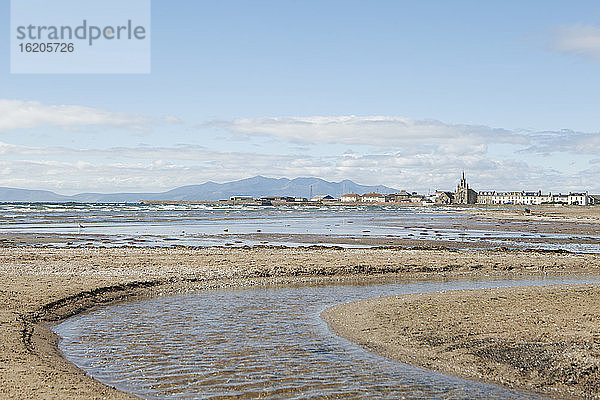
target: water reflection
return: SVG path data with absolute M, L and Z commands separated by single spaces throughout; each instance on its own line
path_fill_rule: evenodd
M 456 289 L 580 282 L 580 280 L 539 280 L 530 281 L 485 281 L 421 282 L 368 285 L 316 286 L 203 291 L 199 293 L 157 298 L 111 306 L 72 318 L 57 326 L 55 330 L 63 339 L 60 346 L 67 358 L 101 381 L 128 392 L 150 399 L 183 398 L 233 399 L 238 398 L 373 398 L 392 399 L 403 398 L 502 399 L 535 398 L 531 395 L 433 373 L 391 361 L 364 351 L 359 347 L 332 334 L 318 315 L 328 306 L 358 299 L 388 295 Z
M 600 237 L 595 230 L 587 233 L 575 231 L 555 232 L 547 221 L 503 221 L 500 225 L 484 218 L 476 218 L 468 213 L 477 211 L 443 207 L 287 206 L 262 207 L 258 206 L 127 204 L 0 204 L 0 225 L 5 233 L 20 233 L 46 235 L 62 235 L 63 240 L 50 243 L 57 246 L 77 245 L 90 246 L 168 246 L 180 245 L 191 246 L 278 244 L 294 246 L 316 244 L 340 245 L 346 247 L 368 247 L 374 245 L 360 242 L 365 239 L 381 239 L 378 245 L 388 244 L 384 240 L 444 241 L 457 248 L 464 248 L 476 243 L 487 248 L 506 246 L 554 250 L 561 249 L 577 252 L 600 252 Z M 302 240 L 301 235 L 311 236 Z

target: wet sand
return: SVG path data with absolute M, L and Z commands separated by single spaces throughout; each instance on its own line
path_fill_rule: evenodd
M 389 297 L 349 303 L 328 309 L 323 315 L 334 331 L 374 352 L 399 361 L 448 374 L 547 394 L 559 397 L 600 398 L 600 287 L 587 285 L 505 288 Z
M 232 216 L 217 219 L 222 226 L 216 233 L 186 233 L 166 235 L 161 233 L 121 235 L 115 233 L 91 233 L 85 228 L 66 233 L 60 229 L 55 232 L 41 233 L 35 230 L 51 229 L 52 224 L 47 222 L 55 219 L 57 223 L 70 223 L 76 214 L 45 216 L 42 223 L 21 232 L 9 223 L 0 235 L 0 246 L 9 247 L 34 246 L 38 247 L 153 246 L 170 247 L 180 245 L 225 245 L 236 247 L 251 244 L 302 246 L 317 244 L 351 247 L 372 247 L 390 246 L 408 248 L 491 249 L 501 247 L 516 248 L 564 248 L 576 251 L 597 251 L 598 237 L 600 230 L 600 207 L 535 206 L 525 213 L 525 206 L 478 206 L 435 207 L 419 208 L 427 211 L 427 217 L 416 217 L 410 213 L 388 217 L 385 212 L 365 225 L 365 229 L 336 231 L 332 226 L 330 233 L 286 232 L 288 228 L 282 227 L 279 232 L 244 231 L 236 233 L 226 222 Z M 145 223 L 145 219 L 139 216 L 129 216 L 126 223 Z M 297 218 L 305 223 L 314 216 L 305 215 Z M 198 220 L 190 219 L 190 223 L 206 222 L 206 215 Z M 170 225 L 173 220 L 155 220 Z M 276 220 L 269 217 L 264 223 Z
M 493 205 L 488 206 L 482 205 L 469 206 L 464 210 L 458 212 L 465 214 L 471 214 L 477 217 L 493 220 L 516 221 L 522 221 L 546 223 L 564 225 L 577 229 L 577 226 L 587 232 L 590 227 L 597 228 L 600 223 L 600 206 L 579 206 L 545 205 L 533 206 L 519 205 L 507 206 Z
M 543 252 L 505 251 L 479 251 L 460 252 L 448 250 L 285 248 L 271 247 L 243 248 L 114 248 L 43 249 L 28 247 L 0 248 L 0 398 L 79 399 L 119 399 L 132 397 L 95 381 L 63 359 L 57 350 L 57 340 L 47 325 L 95 306 L 142 296 L 152 296 L 205 288 L 244 285 L 301 284 L 309 282 L 340 282 L 362 280 L 403 279 L 442 279 L 485 276 L 514 277 L 544 274 L 558 275 L 597 274 L 600 269 L 600 257 L 595 255 Z

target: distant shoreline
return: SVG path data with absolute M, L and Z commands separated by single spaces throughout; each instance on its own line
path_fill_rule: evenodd
M 571 205 L 558 203 L 554 204 L 529 205 L 523 204 L 486 204 L 482 203 L 470 204 L 446 204 L 434 203 L 412 202 L 381 202 L 359 201 L 354 202 L 334 200 L 314 201 L 290 201 L 268 200 L 274 205 L 313 205 L 344 206 L 348 205 L 353 206 L 402 206 L 406 205 L 410 206 L 431 207 L 466 208 L 499 209 L 524 209 L 569 208 L 600 208 L 600 205 Z M 226 205 L 261 205 L 263 201 L 255 199 L 253 200 L 211 200 L 199 201 L 177 200 L 140 200 L 136 203 L 143 204 L 197 204 Z
M 562 214 L 561 210 L 591 210 L 600 212 L 600 204 L 592 205 L 571 205 L 558 203 L 554 204 L 529 205 L 523 204 L 486 204 L 482 203 L 472 204 L 446 204 L 415 202 L 351 202 L 335 200 L 331 201 L 304 201 L 298 202 L 271 200 L 267 201 L 253 200 L 204 200 L 200 201 L 180 200 L 140 200 L 131 201 L 69 201 L 0 201 L 0 204 L 60 204 L 64 205 L 71 204 L 105 204 L 176 205 L 207 205 L 216 206 L 220 205 L 231 206 L 350 206 L 369 207 L 373 208 L 388 207 L 394 208 L 409 207 L 459 209 L 490 211 L 512 211 L 526 213 L 533 211 L 543 211 L 554 210 L 555 215 Z

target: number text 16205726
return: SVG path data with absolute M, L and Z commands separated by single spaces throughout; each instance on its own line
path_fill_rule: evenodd
M 19 43 L 19 48 L 20 52 L 35 53 L 72 53 L 76 50 L 73 43 L 54 42 L 43 43 L 34 42 L 32 43 Z

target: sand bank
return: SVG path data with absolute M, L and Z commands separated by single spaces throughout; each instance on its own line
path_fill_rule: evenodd
M 62 399 L 67 398 L 90 399 L 122 399 L 130 396 L 96 382 L 62 358 L 56 349 L 56 338 L 47 328 L 48 324 L 98 305 L 133 297 L 166 294 L 176 291 L 235 285 L 257 285 L 295 283 L 310 281 L 339 281 L 383 279 L 439 279 L 478 276 L 497 276 L 514 277 L 533 274 L 584 274 L 600 272 L 600 256 L 542 252 L 492 251 L 459 252 L 447 250 L 355 249 L 291 248 L 202 248 L 198 249 L 130 248 L 105 249 L 101 248 L 57 249 L 16 248 L 0 248 L 0 398 Z
M 581 227 L 587 231 L 588 225 L 596 225 L 600 223 L 600 206 L 577 206 L 555 205 L 483 205 L 468 206 L 460 212 L 478 217 L 494 219 L 507 219 L 505 220 L 556 223 L 564 223 L 585 224 Z
M 520 287 L 412 295 L 366 300 L 333 307 L 322 314 L 335 332 L 375 352 L 396 360 L 452 375 L 489 382 L 513 388 L 525 389 L 562 397 L 600 398 L 600 288 L 596 286 L 576 286 Z

